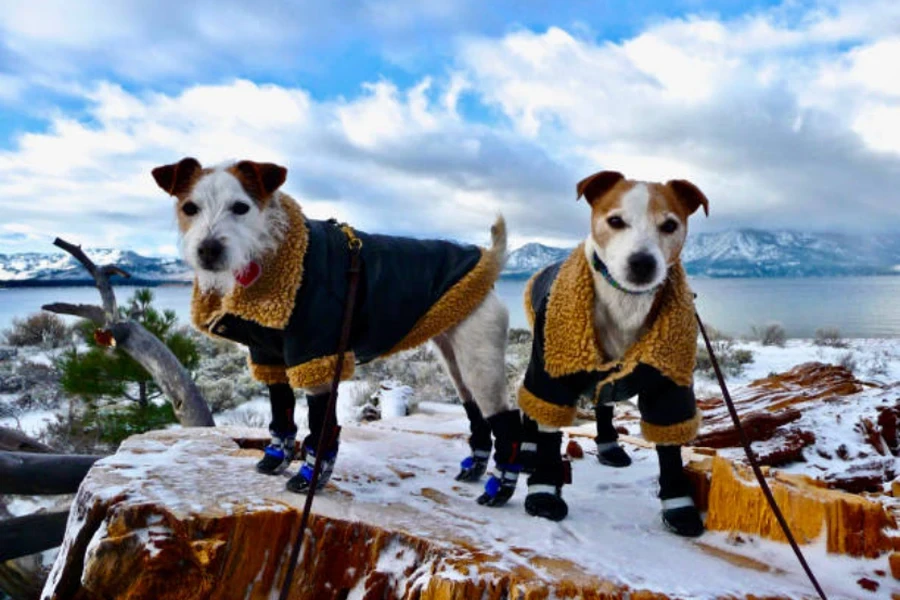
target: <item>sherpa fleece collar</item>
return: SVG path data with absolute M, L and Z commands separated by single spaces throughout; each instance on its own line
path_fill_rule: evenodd
M 572 252 L 562 265 L 552 286 L 547 302 L 544 344 L 545 369 L 550 376 L 559 377 L 580 372 L 607 371 L 612 372 L 601 384 L 625 377 L 641 363 L 654 367 L 678 384 L 686 386 L 692 384 L 696 355 L 697 328 L 694 314 L 693 294 L 688 286 L 684 269 L 679 261 L 670 268 L 668 279 L 659 293 L 649 316 L 651 324 L 620 361 L 604 361 L 600 345 L 594 333 L 593 308 L 595 296 L 591 272 L 582 244 Z
M 234 315 L 269 328 L 284 329 L 293 311 L 296 294 L 302 282 L 304 257 L 308 246 L 308 228 L 300 206 L 286 194 L 281 194 L 279 200 L 287 215 L 288 225 L 283 240 L 277 249 L 259 261 L 263 270 L 257 280 L 247 288 L 237 284 L 230 293 L 224 296 L 216 292 L 202 293 L 195 278 L 192 295 L 191 316 L 193 324 L 206 333 L 217 319 L 226 314 Z

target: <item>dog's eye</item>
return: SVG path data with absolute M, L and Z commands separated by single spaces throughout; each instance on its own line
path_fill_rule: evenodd
M 607 219 L 607 223 L 611 228 L 616 229 L 623 229 L 628 226 L 623 219 L 618 216 L 612 216 Z
M 186 202 L 181 209 L 184 214 L 188 216 L 193 216 L 197 214 L 200 210 L 198 206 L 192 202 Z
M 246 202 L 237 201 L 232 205 L 231 210 L 235 215 L 243 215 L 250 211 L 250 207 Z
M 677 221 L 673 219 L 668 219 L 660 225 L 659 229 L 662 233 L 669 234 L 673 233 L 677 230 L 679 225 Z

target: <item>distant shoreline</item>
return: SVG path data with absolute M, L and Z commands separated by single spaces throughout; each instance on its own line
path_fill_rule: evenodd
M 874 271 L 858 273 L 790 274 L 761 274 L 712 275 L 704 273 L 694 274 L 688 273 L 689 278 L 700 279 L 717 279 L 721 280 L 736 279 L 812 279 L 835 278 L 870 277 L 900 277 L 900 271 Z M 0 289 L 45 288 L 78 287 L 95 287 L 92 279 L 84 278 L 82 279 L 50 280 L 14 280 L 0 281 Z M 174 280 L 126 279 L 114 276 L 111 281 L 115 285 L 121 287 L 188 287 L 193 285 L 193 281 Z M 501 274 L 500 279 L 507 281 L 526 281 L 536 272 L 520 272 L 508 274 Z

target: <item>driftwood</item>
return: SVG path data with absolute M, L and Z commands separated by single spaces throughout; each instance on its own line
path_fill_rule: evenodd
M 80 262 L 92 276 L 100 294 L 103 306 L 60 303 L 44 305 L 43 309 L 54 313 L 72 315 L 88 319 L 100 328 L 111 332 L 117 348 L 125 352 L 145 368 L 163 392 L 170 400 L 180 424 L 187 427 L 206 427 L 215 425 L 210 409 L 188 373 L 175 356 L 162 342 L 134 320 L 121 317 L 119 313 L 114 292 L 108 278 L 113 274 L 129 277 L 127 273 L 113 265 L 98 267 L 84 253 L 80 247 L 58 238 L 53 243 L 68 252 Z
M 10 560 L 0 564 L 0 590 L 13 600 L 37 600 L 41 595 L 45 574 L 40 555 L 25 556 L 16 560 Z
M 68 515 L 68 511 L 59 512 L 34 514 L 0 521 L 0 563 L 17 558 L 48 550 L 59 546 L 64 536 Z
M 0 427 L 0 451 L 22 452 L 45 453 L 52 453 L 53 449 L 38 441 L 31 438 L 16 430 Z
M 93 464 L 102 457 L 98 456 L 80 455 L 35 454 L 16 452 L 0 452 L 0 494 L 41 495 L 67 494 L 76 492 L 80 484 Z

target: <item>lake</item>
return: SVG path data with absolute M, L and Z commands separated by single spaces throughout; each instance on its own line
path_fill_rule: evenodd
M 704 321 L 725 332 L 735 335 L 746 335 L 753 326 L 777 321 L 785 327 L 790 337 L 812 337 L 819 327 L 837 327 L 845 337 L 866 338 L 900 337 L 900 277 L 829 277 L 822 278 L 732 279 L 691 279 L 691 285 L 698 295 L 697 306 Z M 94 288 L 0 288 L 0 330 L 7 329 L 12 319 L 38 311 L 42 304 L 57 301 L 76 303 L 99 303 L 99 296 Z M 512 327 L 526 327 L 522 297 L 525 280 L 504 280 L 498 283 L 498 292 L 509 308 Z M 157 307 L 175 310 L 182 320 L 187 321 L 189 310 L 190 288 L 185 286 L 164 286 L 154 288 Z M 117 297 L 122 304 L 133 292 L 134 287 L 116 286 Z

